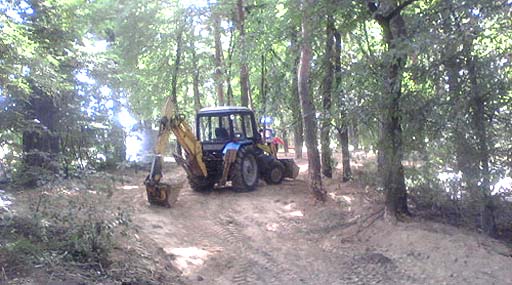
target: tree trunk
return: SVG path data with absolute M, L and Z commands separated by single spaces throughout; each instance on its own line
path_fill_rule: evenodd
M 287 156 L 289 152 L 289 148 L 288 135 L 288 131 L 285 129 L 283 129 L 282 132 L 283 139 L 284 145 L 283 144 L 284 150 L 284 151 L 286 155 Z
M 266 90 L 265 71 L 266 73 L 265 66 L 265 57 L 263 54 L 261 57 L 261 71 L 260 92 L 260 96 L 263 116 L 266 116 L 266 109 L 267 105 L 266 94 Z
M 32 94 L 29 99 L 28 112 L 26 113 L 30 116 L 29 121 L 35 122 L 34 131 L 25 131 L 23 134 L 23 151 L 25 155 L 24 162 L 29 166 L 45 167 L 45 165 L 53 159 L 56 154 L 60 153 L 60 138 L 57 134 L 58 114 L 58 108 L 51 97 L 47 95 L 39 88 L 31 84 L 32 88 Z
M 454 126 L 452 130 L 453 134 L 453 142 L 455 146 L 455 152 L 457 168 L 461 172 L 464 183 L 468 189 L 478 189 L 478 179 L 474 178 L 478 176 L 477 166 L 475 162 L 477 159 L 473 157 L 475 152 L 466 136 L 470 130 L 465 119 L 464 113 L 469 112 L 464 101 L 465 97 L 462 93 L 463 87 L 460 72 L 463 68 L 462 63 L 458 57 L 465 57 L 467 52 L 464 48 L 460 53 L 457 45 L 448 44 L 443 50 L 444 62 L 445 67 L 449 94 L 453 101 L 453 112 L 451 116 L 454 120 Z M 451 33 L 453 27 L 451 21 L 446 21 L 445 28 L 447 33 Z
M 349 135 L 350 141 L 353 146 L 354 150 L 359 150 L 360 148 L 358 136 L 359 134 L 359 129 L 358 125 L 357 120 L 350 120 Z
M 494 201 L 490 189 L 489 151 L 487 135 L 487 129 L 486 122 L 488 121 L 485 115 L 485 99 L 479 89 L 475 59 L 471 55 L 468 59 L 467 67 L 471 90 L 471 96 L 472 96 L 470 105 L 472 110 L 472 127 L 473 127 L 476 139 L 477 160 L 479 173 L 478 178 L 479 182 L 479 195 L 481 198 L 481 203 L 480 212 L 482 229 L 488 234 L 492 236 L 496 235 L 495 209 Z
M 457 168 L 462 174 L 462 179 L 469 192 L 476 193 L 478 188 L 478 159 L 476 155 L 476 150 L 472 145 L 468 138 L 472 128 L 468 124 L 465 118 L 465 114 L 469 112 L 466 102 L 463 100 L 467 97 L 463 93 L 462 79 L 459 72 L 463 69 L 462 63 L 457 57 L 464 56 L 465 51 L 461 54 L 456 50 L 456 46 L 451 45 L 445 48 L 445 58 L 444 63 L 446 70 L 448 89 L 451 97 L 454 98 L 453 107 L 454 105 L 452 117 L 455 119 L 453 130 L 453 142 L 455 146 L 455 152 Z M 479 202 L 480 198 L 478 195 L 472 199 Z
M 444 50 L 444 63 L 447 73 L 447 79 L 450 95 L 455 99 L 454 108 L 455 127 L 453 131 L 456 157 L 458 170 L 462 172 L 462 178 L 469 195 L 470 202 L 478 212 L 480 219 L 480 225 L 484 232 L 492 236 L 496 234 L 495 212 L 496 208 L 490 189 L 490 178 L 489 161 L 490 157 L 487 132 L 486 99 L 481 93 L 478 78 L 476 59 L 471 55 L 473 48 L 473 42 L 476 37 L 475 34 L 464 35 L 462 48 L 459 52 L 457 45 L 448 44 Z M 444 26 L 446 34 L 461 33 L 453 29 L 454 24 L 449 17 Z M 468 84 L 470 96 L 469 101 L 464 88 L 464 83 Z M 463 71 L 467 71 L 467 79 L 463 75 Z M 469 119 L 465 114 L 469 114 Z
M 223 87 L 224 79 L 224 63 L 222 46 L 221 37 L 221 19 L 219 13 L 215 11 L 212 11 L 213 23 L 214 36 L 215 48 L 215 68 L 214 79 L 215 83 L 218 102 L 219 106 L 225 105 L 224 91 Z
M 182 47 L 184 23 L 180 23 L 178 24 L 182 25 L 178 30 L 177 36 L 176 40 L 177 44 L 175 55 L 174 70 L 172 75 L 171 84 L 171 98 L 172 102 L 176 108 L 176 109 L 180 109 L 178 108 L 177 95 L 177 80 L 179 72 L 180 65 L 181 63 Z M 181 156 L 182 154 L 182 149 L 178 142 L 176 145 L 176 153 Z
M 400 119 L 401 77 L 403 68 L 405 65 L 406 55 L 401 49 L 397 47 L 397 43 L 403 42 L 407 38 L 405 23 L 401 15 L 401 9 L 405 8 L 404 4 L 398 7 L 395 0 L 387 0 L 385 1 L 380 1 L 378 6 L 372 1 L 368 1 L 368 6 L 374 17 L 382 28 L 384 40 L 387 46 L 387 55 L 389 58 L 387 61 L 386 74 L 384 80 L 384 98 L 382 98 L 381 108 L 383 111 L 381 118 L 381 127 L 379 143 L 380 172 L 382 185 L 385 192 L 385 197 L 386 215 L 396 216 L 402 214 L 409 214 L 407 203 L 407 193 L 405 184 L 404 171 L 402 163 L 402 131 Z
M 309 180 L 309 186 L 315 198 L 320 201 L 325 201 L 326 197 L 326 193 L 322 186 L 321 173 L 320 157 L 317 144 L 317 124 L 315 114 L 316 114 L 312 96 L 309 90 L 310 64 L 312 55 L 311 40 L 312 21 L 311 16 L 314 4 L 314 0 L 304 0 L 302 3 L 302 34 L 301 55 L 298 70 L 298 88 L 303 116 L 305 139 L 307 148 Z
M 112 124 L 112 129 L 110 135 L 112 139 L 110 140 L 113 146 L 113 154 L 112 158 L 114 163 L 124 162 L 126 158 L 126 134 L 121 124 L 117 118 L 121 111 L 121 104 L 113 91 L 112 93 L 115 98 L 113 98 L 113 107 L 112 109 L 114 117 L 114 120 Z
M 199 70 L 197 62 L 199 62 L 198 61 L 195 48 L 195 38 L 193 38 L 190 44 L 192 56 L 193 74 L 193 87 L 194 105 L 194 109 L 196 113 L 201 109 L 201 98 L 200 100 L 201 95 L 199 89 Z
M 230 37 L 228 53 L 228 64 L 226 72 L 227 92 L 227 104 L 230 105 L 234 105 L 233 92 L 231 82 L 231 75 L 232 57 L 234 50 L 234 41 L 233 39 L 234 35 L 232 27 L 230 30 Z
M 138 156 L 140 155 L 142 163 L 148 163 L 152 161 L 152 157 L 151 159 L 149 155 L 153 155 L 153 150 L 156 142 L 156 138 L 158 133 L 157 131 L 153 130 L 153 121 L 148 119 L 141 121 L 141 136 L 142 134 L 141 143 L 141 153 L 136 154 Z
M 350 156 L 348 140 L 348 132 L 346 128 L 345 129 L 341 128 L 337 128 L 339 142 L 341 146 L 342 154 L 342 165 L 343 169 L 342 178 L 342 182 L 346 182 L 350 180 L 352 177 L 350 162 Z
M 341 34 L 336 30 L 334 31 L 335 47 L 335 71 L 336 87 L 338 99 L 338 104 L 339 120 L 340 125 L 336 127 L 338 134 L 339 141 L 342 149 L 342 164 L 343 168 L 342 179 L 343 182 L 349 181 L 352 177 L 350 162 L 350 156 L 348 140 L 347 119 L 345 104 L 345 94 L 342 89 L 341 83 L 342 79 L 341 68 Z
M 60 143 L 60 137 L 57 130 L 59 119 L 59 109 L 56 105 L 52 97 L 46 94 L 32 82 L 30 84 L 32 91 L 27 106 L 27 120 L 35 123 L 34 127 L 29 130 L 23 132 L 22 138 L 23 150 L 23 162 L 25 167 L 30 168 L 36 168 L 47 171 L 50 173 L 58 173 L 60 166 L 58 160 L 58 156 L 61 152 Z M 41 172 L 28 170 L 24 178 L 24 183 L 28 186 L 35 186 L 40 179 Z
M 303 124 L 302 113 L 299 109 L 295 114 L 294 118 L 295 124 L 293 129 L 294 141 L 294 155 L 295 159 L 302 159 L 303 157 L 303 152 L 302 152 L 304 141 L 303 128 Z M 298 90 L 296 93 L 297 93 L 298 96 Z
M 249 106 L 249 97 L 250 87 L 249 80 L 248 61 L 246 48 L 245 29 L 245 11 L 244 0 L 237 0 L 237 9 L 238 21 L 237 21 L 239 33 L 240 61 L 240 76 L 241 98 L 241 106 Z
M 323 111 L 323 117 L 321 125 L 321 149 L 322 171 L 323 175 L 329 178 L 332 178 L 332 153 L 330 147 L 330 138 L 331 116 L 331 98 L 333 75 L 333 62 L 332 64 L 333 54 L 332 50 L 334 42 L 334 19 L 330 14 L 327 19 L 326 32 L 326 42 L 324 58 L 324 72 L 322 101 Z
M 295 159 L 303 159 L 302 150 L 304 138 L 303 135 L 303 121 L 301 108 L 300 103 L 300 98 L 298 90 L 298 69 L 299 61 L 300 57 L 298 48 L 296 31 L 293 31 L 291 38 L 291 43 L 290 54 L 297 54 L 292 69 L 291 97 L 291 101 L 290 103 L 292 107 L 293 129 L 294 145 L 295 155 Z

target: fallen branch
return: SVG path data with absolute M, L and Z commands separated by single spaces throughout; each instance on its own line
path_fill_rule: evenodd
M 348 236 L 341 238 L 344 239 L 349 239 L 354 237 L 358 235 L 375 223 L 378 220 L 383 217 L 384 213 L 384 208 L 380 208 L 380 209 L 362 219 L 362 220 L 356 222 L 360 225 L 356 232 Z

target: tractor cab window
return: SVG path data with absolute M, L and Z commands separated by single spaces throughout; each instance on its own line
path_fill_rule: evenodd
M 203 142 L 219 143 L 228 141 L 232 138 L 238 140 L 252 139 L 254 133 L 252 127 L 251 115 L 245 114 L 228 114 L 230 115 L 216 116 L 208 116 L 200 117 L 199 127 L 200 129 L 200 140 Z
M 216 143 L 229 141 L 231 136 L 230 135 L 230 131 L 229 116 L 215 116 L 211 117 L 209 116 L 204 117 L 200 117 L 200 122 L 199 126 L 201 129 L 199 133 L 201 137 L 200 136 L 200 141 L 205 142 L 212 142 Z
M 250 115 L 244 115 L 243 118 L 243 122 L 245 129 L 246 137 L 252 139 L 254 138 L 254 133 L 253 126 L 252 122 L 251 117 Z
M 236 114 L 234 114 L 229 117 L 232 119 L 234 134 L 234 138 L 237 139 L 252 139 L 253 137 L 253 131 L 252 126 L 251 119 L 250 115 Z

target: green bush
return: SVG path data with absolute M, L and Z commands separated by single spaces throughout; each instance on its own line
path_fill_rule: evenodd
M 110 201 L 112 184 L 110 179 L 88 179 L 54 183 L 50 183 L 38 189 L 40 193 L 33 199 L 27 211 L 20 211 L 13 217 L 9 219 L 2 219 L 0 226 L 0 261 L 6 261 L 7 276 L 17 274 L 29 265 L 50 266 L 69 262 L 96 266 L 102 268 L 109 265 L 109 255 L 115 244 L 115 235 L 125 233 L 129 230 L 130 219 L 128 213 L 120 208 L 112 208 Z
M 113 237 L 117 229 L 125 230 L 130 221 L 127 213 L 119 208 L 111 210 L 108 201 L 109 193 L 82 189 L 76 189 L 51 195 L 51 194 L 42 193 L 38 200 L 31 207 L 40 238 L 50 250 L 54 250 L 64 255 L 68 259 L 78 262 L 97 262 L 106 263 L 114 242 Z

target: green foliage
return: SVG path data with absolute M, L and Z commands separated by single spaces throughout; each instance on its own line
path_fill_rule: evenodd
M 109 256 L 112 249 L 116 244 L 116 237 L 126 233 L 131 222 L 128 212 L 119 208 L 115 209 L 109 209 L 110 189 L 112 185 L 103 179 L 93 176 L 90 184 L 77 181 L 67 183 L 64 187 L 62 182 L 55 184 L 50 183 L 43 187 L 39 188 L 40 192 L 35 198 L 30 205 L 28 214 L 15 213 L 12 219 L 1 219 L 0 230 L 4 244 L 0 249 L 0 260 L 7 258 L 14 258 L 5 267 L 8 272 L 24 271 L 21 268 L 30 264 L 37 265 L 55 266 L 65 262 L 72 262 L 78 264 L 99 264 L 99 266 L 108 266 L 110 261 Z M 100 187 L 103 183 L 104 187 Z
M 119 99 L 106 94 L 99 83 L 104 82 L 115 83 L 112 72 L 113 59 L 108 52 L 99 53 L 91 50 L 91 36 L 95 42 L 88 20 L 93 17 L 95 6 L 79 1 L 16 1 L 2 4 L 0 20 L 0 60 L 1 64 L 0 73 L 0 139 L 2 150 L 0 162 L 13 171 L 9 174 L 19 183 L 37 184 L 47 180 L 48 176 L 71 176 L 104 160 L 119 160 L 110 155 L 111 150 L 117 148 L 119 141 L 124 145 L 124 133 L 117 131 L 110 132 L 109 128 L 115 129 L 114 113 L 105 107 L 106 102 Z M 76 76 L 80 74 L 97 77 L 97 81 L 79 81 Z
M 206 7 L 186 6 L 181 1 L 40 1 L 3 1 L 0 8 L 0 164 L 18 182 L 47 182 L 62 176 L 71 177 L 91 170 L 113 166 L 123 159 L 124 131 L 116 117 L 123 108 L 129 108 L 139 120 L 156 121 L 165 98 L 171 94 L 172 79 L 177 69 L 177 99 L 179 108 L 192 122 L 194 111 L 194 74 L 198 74 L 198 89 L 202 106 L 217 105 L 214 80 L 215 67 L 212 13 L 220 15 L 225 77 L 232 85 L 235 105 L 240 103 L 240 55 L 244 54 L 249 65 L 252 105 L 258 116 L 274 116 L 273 129 L 290 132 L 300 118 L 293 118 L 298 104 L 292 97 L 300 41 L 299 33 L 301 21 L 300 1 L 243 1 L 245 14 L 246 50 L 241 50 L 235 1 L 210 1 Z M 512 131 L 512 85 L 510 3 L 506 1 L 466 1 L 416 1 L 402 11 L 408 33 L 406 39 L 396 43 L 398 52 L 406 54 L 408 59 L 401 75 L 400 117 L 403 143 L 402 156 L 405 163 L 421 163 L 422 167 L 406 168 L 406 180 L 411 193 L 421 193 L 430 201 L 457 202 L 453 193 L 471 193 L 468 181 L 489 181 L 489 186 L 512 173 L 512 144 L 508 136 Z M 377 150 L 387 63 L 397 57 L 386 48 L 379 24 L 372 18 L 364 1 L 323 1 L 315 1 L 312 34 L 313 53 L 310 84 L 319 116 L 327 112 L 321 109 L 320 91 L 325 68 L 322 62 L 324 48 L 326 15 L 331 13 L 342 39 L 340 82 L 333 87 L 332 126 L 348 125 L 352 143 L 366 150 Z M 59 150 L 27 148 L 27 133 L 43 141 L 57 138 Z M 439 173 L 462 171 L 467 173 L 445 185 L 439 178 Z M 175 66 L 178 36 L 182 32 L 182 64 Z M 480 156 L 483 142 L 488 147 L 488 172 Z M 480 112 L 485 134 L 479 133 L 475 115 Z M 45 122 L 39 107 L 54 115 L 52 122 Z M 42 163 L 27 163 L 27 157 L 36 153 Z M 475 98 L 482 99 L 483 112 L 476 111 Z M 491 197 L 492 186 L 483 191 Z M 366 179 L 371 183 L 372 171 Z
M 104 212 L 98 211 L 98 207 L 105 206 L 106 193 L 91 192 L 87 191 L 85 193 L 81 193 L 70 199 L 67 194 L 60 194 L 51 198 L 39 197 L 43 201 L 38 201 L 37 205 L 33 205 L 34 215 L 38 227 L 41 240 L 48 243 L 48 247 L 52 250 L 59 249 L 61 254 L 69 255 L 69 259 L 80 262 L 98 262 L 105 263 L 114 244 L 113 236 L 117 228 L 127 226 L 129 222 L 128 214 L 118 209 Z

